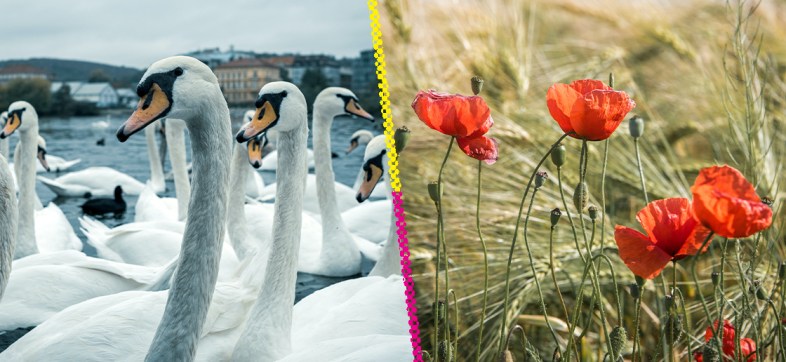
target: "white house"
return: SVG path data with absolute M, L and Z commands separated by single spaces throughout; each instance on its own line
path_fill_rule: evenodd
M 101 108 L 113 107 L 118 104 L 119 100 L 118 94 L 112 86 L 107 82 L 94 83 L 80 82 L 53 82 L 50 89 L 52 93 L 56 92 L 65 84 L 69 86 L 72 98 L 77 101 L 92 103 Z
M 123 107 L 130 108 L 135 108 L 139 100 L 139 97 L 135 91 L 130 88 L 120 88 L 116 90 L 118 98 L 118 105 Z

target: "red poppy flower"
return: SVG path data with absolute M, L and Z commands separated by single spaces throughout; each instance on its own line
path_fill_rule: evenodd
M 693 196 L 693 212 L 700 222 L 720 236 L 731 238 L 740 238 L 750 236 L 769 227 L 772 222 L 772 210 L 761 201 L 754 188 L 739 171 L 729 166 L 725 165 L 705 168 L 700 171 L 691 189 Z
M 636 105 L 624 91 L 615 91 L 601 81 L 589 79 L 575 80 L 570 84 L 554 84 L 547 91 L 547 104 L 550 113 L 565 133 L 574 132 L 571 137 L 593 141 L 603 140 L 609 137 L 618 127 L 624 118 Z
M 724 356 L 732 358 L 736 361 L 735 352 L 735 338 L 736 332 L 734 327 L 728 320 L 724 320 L 722 339 L 722 351 Z M 740 350 L 742 357 L 747 357 L 747 361 L 751 362 L 756 360 L 756 346 L 753 340 L 749 338 L 742 338 L 740 341 Z M 705 343 L 710 341 L 714 337 L 713 328 L 708 327 L 705 332 Z M 695 362 L 703 362 L 703 356 L 701 351 L 698 351 L 694 353 Z M 718 322 L 717 319 L 714 323 L 714 328 L 718 328 Z
M 670 198 L 651 202 L 637 214 L 637 219 L 647 234 L 643 234 L 637 230 L 619 225 L 615 229 L 615 238 L 621 259 L 635 275 L 647 279 L 651 279 L 657 276 L 670 261 L 682 259 L 687 256 L 696 254 L 710 231 L 702 227 L 692 214 L 689 200 L 685 198 Z
M 478 136 L 480 137 L 466 138 L 457 138 L 457 143 L 464 153 L 473 158 L 484 161 L 488 164 L 492 164 L 496 162 L 498 158 L 497 143 L 496 139 L 484 136 Z
M 474 138 L 484 135 L 494 123 L 490 116 L 490 110 L 484 99 L 478 96 L 467 96 L 439 93 L 429 89 L 429 92 L 419 91 L 411 106 L 421 121 L 431 128 L 449 136 Z

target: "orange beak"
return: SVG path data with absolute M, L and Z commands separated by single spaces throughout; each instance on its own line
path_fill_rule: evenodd
M 148 125 L 166 115 L 169 111 L 171 107 L 171 103 L 168 97 L 158 84 L 154 83 L 148 93 L 140 100 L 136 109 L 126 122 L 117 130 L 117 137 L 120 142 L 125 142 L 130 136 L 146 127 Z
M 359 187 L 358 192 L 356 198 L 358 202 L 362 202 L 368 199 L 373 191 L 378 182 L 382 176 L 383 170 L 377 166 L 373 164 L 371 164 L 368 169 L 364 171 L 363 181 Z
M 352 99 L 345 105 L 345 111 L 350 114 L 352 114 L 371 121 L 374 122 L 374 117 L 366 111 L 360 106 L 356 100 Z
M 12 135 L 17 128 L 21 125 L 21 120 L 18 114 L 15 112 L 10 114 L 0 134 L 0 139 L 6 138 Z
M 260 167 L 262 163 L 263 152 L 262 151 L 262 142 L 256 137 L 251 139 L 247 142 L 247 146 L 249 163 L 256 169 Z
M 241 129 L 236 136 L 236 140 L 242 143 L 250 140 L 269 128 L 271 124 L 277 120 L 278 116 L 274 108 L 270 102 L 266 101 L 262 106 L 257 109 L 252 120 Z

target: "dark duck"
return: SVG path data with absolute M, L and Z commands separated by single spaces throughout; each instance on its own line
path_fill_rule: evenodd
M 86 201 L 81 207 L 84 213 L 88 215 L 98 216 L 112 213 L 116 217 L 123 215 L 126 210 L 126 203 L 122 196 L 123 192 L 121 186 L 117 186 L 114 190 L 114 198 L 96 198 Z

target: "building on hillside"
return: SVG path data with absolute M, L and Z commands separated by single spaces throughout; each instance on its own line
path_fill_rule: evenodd
M 24 64 L 13 64 L 0 68 L 0 84 L 8 82 L 15 79 L 41 79 L 48 80 L 51 76 L 45 71 L 36 67 Z
M 184 54 L 185 55 L 193 57 L 201 61 L 207 65 L 212 69 L 214 69 L 223 64 L 242 59 L 256 58 L 255 52 L 245 51 L 236 51 L 233 46 L 230 46 L 228 51 L 221 51 L 219 47 L 194 51 Z
M 351 84 L 351 88 L 361 101 L 365 108 L 374 109 L 379 108 L 379 92 L 375 61 L 374 50 L 365 50 L 360 52 L 359 58 L 353 58 Z
M 69 86 L 71 98 L 76 101 L 91 103 L 100 108 L 107 108 L 117 106 L 118 102 L 118 95 L 114 88 L 107 82 L 94 83 L 80 82 L 53 82 L 49 90 L 54 93 L 59 91 L 64 84 Z
M 267 83 L 281 80 L 282 68 L 263 59 L 249 58 L 251 59 L 242 59 L 223 64 L 215 68 L 214 72 L 218 80 L 227 102 L 231 105 L 240 105 L 251 106 L 257 98 L 260 88 Z

